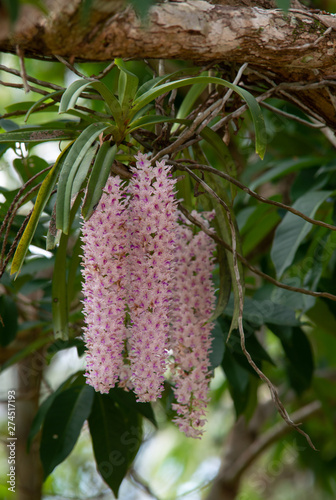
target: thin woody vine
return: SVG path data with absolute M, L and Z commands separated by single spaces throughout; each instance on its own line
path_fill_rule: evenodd
M 209 395 L 209 385 L 213 371 L 211 364 L 213 324 L 226 308 L 232 283 L 234 306 L 232 322 L 226 338 L 228 342 L 232 331 L 238 331 L 242 350 L 249 364 L 268 386 L 274 402 L 283 419 L 306 437 L 313 448 L 310 438 L 290 417 L 280 400 L 276 389 L 246 350 L 243 323 L 244 289 L 244 266 L 279 287 L 312 296 L 336 300 L 334 295 L 291 286 L 280 282 L 250 264 L 243 256 L 233 206 L 234 193 L 238 188 L 263 203 L 277 206 L 312 224 L 334 231 L 336 226 L 316 220 L 285 204 L 262 197 L 236 179 L 234 165 L 227 146 L 217 131 L 248 108 L 254 125 L 256 151 L 262 159 L 265 152 L 265 123 L 257 100 L 239 84 L 248 64 L 241 67 L 232 83 L 222 79 L 219 69 L 216 76 L 208 76 L 208 68 L 179 71 L 169 75 L 154 76 L 140 86 L 138 77 L 119 59 L 94 78 L 81 77 L 65 89 L 23 74 L 23 87 L 43 95 L 27 110 L 15 110 L 2 117 L 2 126 L 8 130 L 1 134 L 1 143 L 11 147 L 18 143 L 29 144 L 53 140 L 65 144 L 54 165 L 43 169 L 24 183 L 10 203 L 2 224 L 1 275 L 11 262 L 11 273 L 18 275 L 44 210 L 52 195 L 57 196 L 47 235 L 47 250 L 57 249 L 53 286 L 53 322 L 55 338 L 69 338 L 69 306 L 61 295 L 66 283 L 64 259 L 72 226 L 80 211 L 82 240 L 83 309 L 85 320 L 83 335 L 86 346 L 86 381 L 103 395 L 116 385 L 135 394 L 139 403 L 160 399 L 165 378 L 171 383 L 175 396 L 175 422 L 187 436 L 198 437 L 202 435 Z M 9 127 L 12 118 L 25 117 L 25 123 L 37 112 L 54 105 L 65 118 L 38 126 Z M 35 197 L 34 207 L 26 217 L 15 238 L 10 243 L 10 229 L 19 208 Z M 118 82 L 114 93 L 101 80 L 112 68 L 118 68 Z M 77 104 L 78 97 L 105 102 L 104 112 Z M 246 102 L 229 113 L 222 113 L 234 92 Z M 178 89 L 189 88 L 184 100 L 175 113 L 175 101 Z M 209 147 L 216 157 L 221 159 L 221 170 L 214 168 L 208 158 Z M 217 268 L 220 289 L 215 293 L 212 275 Z M 204 102 L 195 105 L 201 94 Z

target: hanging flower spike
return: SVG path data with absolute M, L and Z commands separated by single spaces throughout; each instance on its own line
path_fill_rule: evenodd
M 129 355 L 135 392 L 139 401 L 154 401 L 161 396 L 166 366 L 169 325 L 169 304 L 171 297 L 172 264 L 175 245 L 174 237 L 177 226 L 177 212 L 174 188 L 176 182 L 170 175 L 171 166 L 166 166 L 164 160 L 152 167 L 146 155 L 138 153 L 136 167 L 132 169 L 133 177 L 130 182 L 128 191 L 131 197 L 129 204 L 129 241 L 130 267 L 128 303 L 132 325 L 129 343 Z
M 88 351 L 86 361 L 86 371 L 87 383 L 93 386 L 95 390 L 104 393 L 108 393 L 110 388 L 114 387 L 123 368 L 123 350 L 125 346 L 127 331 L 125 325 L 125 279 L 127 240 L 127 231 L 126 226 L 127 218 L 123 201 L 121 179 L 117 176 L 109 178 L 99 203 L 91 218 L 82 224 L 83 242 L 83 267 L 82 272 L 84 279 L 83 289 L 84 299 L 84 313 L 86 325 L 84 329 L 84 338 Z
M 205 411 L 209 400 L 208 395 L 211 374 L 209 367 L 209 353 L 211 349 L 211 331 L 214 325 L 208 321 L 215 307 L 215 298 L 212 280 L 213 262 L 213 253 L 215 249 L 215 244 L 211 238 L 202 231 L 194 236 L 190 228 L 180 224 L 178 231 L 175 259 L 174 284 L 174 296 L 171 313 L 172 321 L 171 346 L 173 353 L 174 360 L 172 368 L 172 375 L 175 386 L 174 391 L 177 403 L 173 404 L 173 408 L 179 415 L 173 420 L 188 437 L 200 438 L 203 433 Z M 201 220 L 205 224 L 203 217 L 193 211 L 192 216 Z M 213 217 L 213 213 L 203 214 L 209 219 Z

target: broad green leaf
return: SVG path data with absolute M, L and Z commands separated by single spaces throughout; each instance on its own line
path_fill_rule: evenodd
M 322 164 L 325 164 L 326 160 L 324 157 L 317 157 L 312 156 L 308 157 L 304 157 L 291 159 L 287 159 L 276 163 L 275 165 L 271 164 L 269 169 L 265 173 L 261 175 L 255 180 L 250 183 L 249 188 L 252 190 L 254 190 L 261 185 L 267 182 L 275 180 L 289 173 L 303 170 L 309 168 L 314 167 L 318 167 Z
M 298 394 L 309 388 L 311 383 L 314 369 L 314 360 L 311 346 L 307 336 L 300 327 L 283 327 L 272 323 L 269 327 L 272 332 L 279 337 L 286 355 L 287 373 L 291 385 Z
M 115 61 L 116 64 L 120 70 L 120 73 L 118 83 L 118 90 L 119 100 L 123 113 L 127 111 L 135 97 L 138 87 L 139 80 L 137 76 L 130 72 L 126 67 L 122 59 L 117 58 Z
M 211 337 L 212 341 L 211 343 L 211 347 L 209 355 L 210 366 L 210 370 L 214 370 L 217 367 L 222 363 L 225 347 L 225 337 L 224 333 L 219 322 L 217 320 L 213 329 L 212 328 Z
M 105 481 L 112 490 L 115 496 L 118 497 L 119 487 L 135 457 L 142 441 L 142 433 L 141 420 L 139 414 L 135 412 L 130 412 L 128 408 L 118 404 L 107 394 L 95 393 L 92 411 L 89 418 L 89 426 L 92 439 L 93 448 L 98 470 Z
M 237 417 L 244 412 L 248 402 L 248 396 L 250 388 L 250 373 L 242 367 L 234 358 L 228 345 L 229 344 L 225 344 L 224 356 L 221 365 L 227 378 L 229 390 L 234 403 L 236 413 Z
M 65 381 L 51 394 L 47 397 L 39 407 L 31 426 L 27 441 L 27 452 L 29 452 L 30 447 L 33 440 L 39 431 L 42 425 L 46 415 L 51 405 L 55 399 L 63 390 L 72 386 L 79 385 L 83 385 L 83 372 L 78 372 L 70 376 L 66 381 Z M 51 345 L 54 345 L 62 342 L 59 340 Z
M 99 150 L 88 182 L 86 194 L 82 208 L 82 214 L 85 220 L 88 220 L 99 201 L 102 194 L 102 191 L 108 179 L 117 149 L 116 145 L 111 146 L 110 142 L 104 142 Z
M 193 77 L 163 84 L 153 88 L 142 95 L 135 100 L 132 110 L 130 114 L 130 118 L 133 118 L 136 113 L 144 106 L 161 95 L 174 89 L 189 85 L 206 83 L 205 84 L 212 83 L 227 87 L 238 93 L 246 102 L 250 110 L 255 127 L 256 137 L 256 151 L 262 159 L 264 157 L 266 146 L 266 131 L 263 116 L 259 105 L 255 99 L 250 93 L 238 86 L 216 77 L 200 76 L 198 77 Z
M 262 362 L 266 361 L 275 366 L 274 362 L 267 352 L 258 340 L 254 334 L 253 330 L 245 325 L 245 345 L 247 350 L 258 367 L 262 370 Z M 246 358 L 246 357 L 242 350 L 241 345 L 240 335 L 237 330 L 233 332 L 230 338 L 230 345 L 231 351 L 234 358 L 243 368 L 251 373 L 255 377 L 259 379 L 259 375 L 255 371 Z
M 299 217 L 291 213 L 287 213 L 282 221 L 276 230 L 271 252 L 271 257 L 275 267 L 277 276 L 281 277 L 284 272 L 293 262 L 297 250 L 299 246 L 312 227 L 310 223 Z M 332 191 L 315 191 L 307 193 L 301 197 L 294 203 L 293 208 L 303 213 L 311 218 L 313 218 L 318 208 L 332 193 Z
M 99 92 L 108 106 L 114 118 L 119 125 L 122 124 L 122 110 L 119 102 L 117 98 L 112 94 L 108 88 L 103 82 L 97 81 L 92 81 L 84 79 L 79 79 L 81 80 L 77 80 L 70 85 L 64 93 L 61 100 L 59 109 L 59 113 L 65 113 L 69 108 L 73 108 L 75 105 L 77 100 L 82 92 L 89 86 L 93 87 L 97 91 Z
M 69 455 L 76 443 L 85 420 L 89 417 L 94 396 L 94 390 L 91 386 L 85 384 L 72 386 L 64 390 L 57 395 L 52 402 L 45 416 L 42 432 L 40 448 L 40 456 L 44 473 L 44 479 Z
M 10 132 L 19 128 L 20 128 L 18 124 L 17 125 L 14 121 L 7 119 L 0 119 L 0 127 L 3 128 L 6 132 Z M 1 138 L 1 134 L 0 136 Z
M 8 295 L 2 295 L 0 298 L 0 345 L 5 348 L 9 343 L 15 339 L 18 328 L 18 313 L 16 305 L 13 299 Z
M 64 233 L 62 233 L 59 246 L 57 250 L 56 254 L 52 284 L 52 305 L 53 327 L 55 338 L 60 338 L 65 340 L 69 337 L 68 322 L 69 311 L 68 294 L 67 271 L 67 247 L 69 235 Z M 69 225 L 71 225 L 78 209 L 82 198 L 82 194 L 79 194 L 72 207 L 69 219 Z
M 62 230 L 66 235 L 69 230 L 69 221 L 71 200 L 71 196 L 74 179 L 81 164 L 88 151 L 94 142 L 98 137 L 108 126 L 104 123 L 93 123 L 85 129 L 73 144 L 60 173 L 57 193 L 56 210 L 56 228 Z
M 19 273 L 25 257 L 37 227 L 41 215 L 48 201 L 56 183 L 58 175 L 66 159 L 68 151 L 71 145 L 70 143 L 62 152 L 59 156 L 54 166 L 44 180 L 38 193 L 32 214 L 21 238 L 13 258 L 11 269 L 11 274 Z
M 157 423 L 155 417 L 152 407 L 150 403 L 142 403 L 136 401 L 136 397 L 134 393 L 130 391 L 126 391 L 117 387 L 114 388 L 109 391 L 109 397 L 116 403 L 120 406 L 133 413 L 138 413 L 142 416 L 146 418 L 157 428 Z
M 209 321 L 214 321 L 222 314 L 226 307 L 229 300 L 230 295 L 231 291 L 232 277 L 227 259 L 227 255 L 225 249 L 221 245 L 217 245 L 217 259 L 219 264 L 219 268 L 220 286 L 216 306 L 215 310 L 212 315 Z
M 40 171 L 48 167 L 49 165 L 46 161 L 39 157 L 34 155 L 30 155 L 22 158 L 15 158 L 13 161 L 13 166 L 21 178 L 23 183 L 27 182 L 30 178 Z M 34 186 L 40 182 L 39 177 L 29 185 Z
M 35 110 L 37 108 L 44 102 L 48 99 L 52 99 L 62 94 L 64 92 L 61 90 L 54 92 L 47 94 L 49 95 L 44 96 L 33 104 L 29 109 L 26 114 L 24 120 L 26 123 L 29 117 Z
M 276 208 L 276 207 L 264 204 L 258 204 L 254 209 L 246 224 L 241 231 L 243 255 L 247 256 L 268 236 L 281 220 L 281 218 Z M 265 252 L 267 249 L 266 245 Z
M 244 320 L 248 321 L 257 327 L 259 327 L 265 324 L 277 324 L 283 326 L 298 326 L 302 323 L 296 318 L 295 311 L 284 305 L 276 303 L 270 299 L 268 300 L 256 300 L 249 297 L 245 297 L 244 304 L 244 311 L 243 316 Z M 230 299 L 224 313 L 227 316 L 232 316 L 234 313 L 234 303 L 232 299 Z

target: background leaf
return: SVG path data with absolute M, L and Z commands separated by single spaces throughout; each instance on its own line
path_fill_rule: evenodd
M 10 342 L 15 339 L 18 328 L 18 313 L 17 308 L 15 303 L 11 297 L 7 295 L 2 295 L 0 298 L 0 345 L 5 348 Z
M 284 272 L 292 263 L 297 250 L 300 244 L 312 228 L 310 223 L 299 217 L 291 213 L 287 213 L 276 230 L 271 252 L 271 257 L 275 267 L 277 276 L 280 277 Z M 307 193 L 301 197 L 294 203 L 293 208 L 303 213 L 312 219 L 320 205 L 331 195 L 332 191 L 315 191 Z
M 55 467 L 63 461 L 69 454 L 72 450 L 77 440 L 84 422 L 89 416 L 94 396 L 94 389 L 83 382 L 81 385 L 74 385 L 60 392 L 53 400 L 45 416 L 42 432 L 40 450 L 40 455 L 45 478 L 53 471 Z
M 132 412 L 120 405 L 109 396 L 105 394 L 95 393 L 93 406 L 91 414 L 89 418 L 89 425 L 97 467 L 104 480 L 112 490 L 115 496 L 118 497 L 119 487 L 136 455 L 141 443 L 142 436 L 141 420 L 138 413 Z

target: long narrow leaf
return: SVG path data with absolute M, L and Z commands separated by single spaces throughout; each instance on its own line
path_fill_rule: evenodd
M 89 148 L 85 156 L 79 166 L 73 181 L 70 199 L 72 199 L 80 190 L 87 175 L 91 165 L 93 159 L 99 146 L 95 144 Z
M 67 247 L 69 235 L 62 233 L 59 246 L 56 254 L 52 284 L 52 306 L 53 326 L 55 338 L 68 339 L 69 334 L 68 325 L 68 319 L 69 315 L 68 306 L 68 294 L 67 271 Z M 72 222 L 78 209 L 82 198 L 82 193 L 77 198 L 71 210 L 70 218 L 70 222 Z
M 120 124 L 122 121 L 122 110 L 120 104 L 118 100 L 112 93 L 104 83 L 99 81 L 92 81 L 84 79 L 80 79 L 72 83 L 64 93 L 60 103 L 59 113 L 65 112 L 70 108 L 74 107 L 78 98 L 85 88 L 90 86 L 97 90 L 103 98 L 108 106 L 116 122 Z
M 62 90 L 58 90 L 60 91 L 53 92 L 46 95 L 37 101 L 30 107 L 25 116 L 24 120 L 26 123 L 29 117 L 35 110 L 37 108 L 44 102 L 48 99 L 52 99 L 62 94 L 63 92 Z
M 111 170 L 111 167 L 114 160 L 117 149 L 117 145 L 110 146 L 110 143 L 104 142 L 100 148 L 93 167 L 88 183 L 86 196 L 82 208 L 82 214 L 85 220 L 86 220 L 90 217 L 102 194 L 102 191 L 106 183 Z
M 31 143 L 29 142 L 38 143 L 49 141 L 54 141 L 71 140 L 75 138 L 78 134 L 78 130 L 75 128 L 70 129 L 64 127 L 64 125 L 60 128 L 55 127 L 49 128 L 35 127 L 18 129 L 11 132 L 4 133 L 0 134 L 0 143 L 13 143 L 17 142 L 24 143 Z
M 174 118 L 170 118 L 165 116 L 157 115 L 151 115 L 147 116 L 143 116 L 132 122 L 130 124 L 126 131 L 127 134 L 133 132 L 139 128 L 159 123 L 177 123 L 189 125 L 191 122 L 190 120 L 186 120 Z
M 12 263 L 11 270 L 11 274 L 19 273 L 38 224 L 41 215 L 50 197 L 52 191 L 56 183 L 58 175 L 66 159 L 71 143 L 62 152 L 59 156 L 54 166 L 44 180 L 39 190 L 32 214 L 31 216 L 17 248 Z
M 77 139 L 71 149 L 61 171 L 60 176 L 57 195 L 56 210 L 56 228 L 61 230 L 66 233 L 69 231 L 69 218 L 72 188 L 74 179 L 80 165 L 83 159 L 86 155 L 90 147 L 97 138 L 107 127 L 107 125 L 103 123 L 95 123 L 88 126 Z
M 215 321 L 224 311 L 228 303 L 230 295 L 231 290 L 232 278 L 229 266 L 225 249 L 221 246 L 218 245 L 217 250 L 217 258 L 219 265 L 219 269 L 220 285 L 216 308 L 211 317 L 209 321 Z
M 177 114 L 177 118 L 181 119 L 186 118 L 192 109 L 195 103 L 198 98 L 208 86 L 208 84 L 204 83 L 202 84 L 196 84 L 192 85 L 188 92 L 186 96 L 183 100 L 181 106 L 180 106 Z
M 240 283 L 237 282 L 233 254 L 225 249 L 228 267 L 231 277 L 234 299 L 234 309 L 228 339 L 232 331 L 238 327 L 238 323 L 240 300 L 239 288 L 240 286 L 244 295 L 244 277 L 243 268 L 241 262 L 237 260 L 237 264 L 240 277 Z M 215 226 L 217 233 L 228 245 L 232 247 L 232 241 L 233 237 L 232 233 L 232 229 L 229 223 L 226 211 L 222 205 L 211 197 L 211 202 L 216 212 Z M 205 178 L 210 187 L 214 190 L 230 209 L 229 202 L 226 192 L 221 183 L 211 174 L 207 174 Z M 230 210 L 231 219 L 235 229 L 236 244 L 237 252 L 241 254 L 241 245 L 239 233 L 233 212 L 234 211 Z M 225 298 L 226 298 L 224 289 L 221 293 L 224 295 L 224 296 L 219 307 L 222 308 L 224 304 L 226 306 Z M 219 317 L 219 309 L 217 308 L 216 313 Z M 225 282 L 222 283 L 225 287 Z
M 130 116 L 132 118 L 140 109 L 151 101 L 163 94 L 175 89 L 188 85 L 205 83 L 207 84 L 212 83 L 230 88 L 241 96 L 246 102 L 250 110 L 255 127 L 256 137 L 256 151 L 262 159 L 264 157 L 266 146 L 266 136 L 264 120 L 259 104 L 250 93 L 238 86 L 216 77 L 200 76 L 185 79 L 160 85 L 150 90 L 135 100 Z
M 132 101 L 134 100 L 137 90 L 139 81 L 138 77 L 129 71 L 122 60 L 118 58 L 114 61 L 120 70 L 120 73 L 118 83 L 118 88 L 119 100 L 121 107 L 124 112 L 128 110 Z
M 191 74 L 199 71 L 199 69 L 194 67 L 195 68 L 186 68 L 178 70 L 172 73 L 150 79 L 140 86 L 136 94 L 135 98 L 137 98 L 149 91 L 151 89 L 157 86 L 184 74 Z
M 200 134 L 203 139 L 211 146 L 212 150 L 216 153 L 218 160 L 219 165 L 221 170 L 233 177 L 236 177 L 236 167 L 228 148 L 220 136 L 214 131 L 210 127 L 205 127 Z M 237 189 L 237 187 L 230 183 L 229 183 L 232 201 L 235 197 Z

